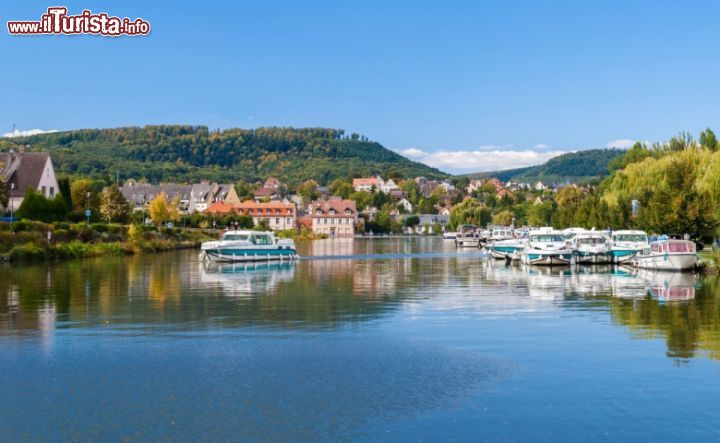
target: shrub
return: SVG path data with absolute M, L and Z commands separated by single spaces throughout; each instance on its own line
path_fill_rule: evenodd
M 28 261 L 36 260 L 40 260 L 44 259 L 46 255 L 46 251 L 42 248 L 32 243 L 25 243 L 27 244 L 14 246 L 10 251 L 9 255 L 11 260 Z

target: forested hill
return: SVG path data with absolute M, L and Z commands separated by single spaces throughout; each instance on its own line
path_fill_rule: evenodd
M 609 172 L 609 165 L 612 161 L 627 152 L 620 149 L 591 149 L 564 154 L 550 159 L 542 165 L 508 170 L 468 174 L 472 178 L 484 178 L 495 177 L 505 182 L 512 179 L 530 182 L 538 180 L 550 183 L 559 183 L 569 181 L 573 182 L 586 181 L 608 176 Z
M 410 160 L 380 145 L 356 134 L 348 135 L 342 130 L 318 128 L 286 128 L 230 129 L 223 131 L 210 131 L 204 126 L 169 125 L 104 129 L 85 129 L 0 140 L 0 151 L 29 144 L 31 150 L 46 150 L 50 152 L 58 171 L 64 174 L 114 178 L 119 171 L 120 178 L 144 178 L 151 182 L 172 181 L 184 182 L 205 179 L 226 182 L 263 180 L 271 175 L 291 184 L 295 184 L 311 178 L 322 184 L 339 177 L 395 173 L 408 177 L 422 176 L 443 177 L 448 175 L 438 170 Z

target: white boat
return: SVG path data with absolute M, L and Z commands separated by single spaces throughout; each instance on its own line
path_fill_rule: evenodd
M 273 232 L 244 230 L 225 232 L 220 240 L 204 242 L 201 246 L 201 259 L 214 261 L 239 262 L 278 261 L 298 259 L 298 257 L 293 239 L 276 239 Z
M 477 227 L 473 225 L 460 225 L 457 232 L 455 241 L 457 247 L 470 248 L 478 248 L 480 245 L 480 233 Z
M 489 240 L 495 242 L 496 242 L 514 239 L 514 229 L 507 227 L 498 226 L 493 228 Z
M 572 251 L 568 246 L 564 234 L 560 231 L 554 230 L 551 228 L 542 228 L 539 230 L 531 231 L 527 245 L 523 250 L 521 255 L 522 263 L 533 265 L 566 265 L 571 264 L 573 255 Z
M 457 236 L 457 233 L 455 232 L 447 232 L 443 233 L 443 239 L 446 240 L 455 240 Z
M 612 256 L 609 239 L 605 234 L 595 231 L 574 232 L 570 242 L 576 258 L 576 263 L 581 264 L 605 264 L 612 263 Z
M 638 252 L 649 247 L 648 237 L 646 232 L 639 230 L 619 230 L 612 232 L 611 240 L 611 250 L 612 258 L 614 263 L 621 263 L 630 262 L 634 259 Z
M 509 260 L 519 260 L 522 250 L 527 246 L 527 239 L 508 239 L 510 240 L 494 241 L 487 246 L 487 251 L 493 258 Z
M 680 271 L 692 269 L 697 266 L 698 260 L 695 247 L 695 243 L 687 240 L 681 240 L 665 239 L 651 242 L 649 247 L 638 252 L 633 260 L 634 266 L 644 269 L 675 271 Z

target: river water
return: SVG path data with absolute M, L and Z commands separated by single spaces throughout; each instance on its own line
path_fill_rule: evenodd
M 720 289 L 715 278 L 700 279 L 692 274 L 640 273 L 625 268 L 527 268 L 488 260 L 475 251 L 456 251 L 453 244 L 437 238 L 326 240 L 300 244 L 301 261 L 277 265 L 203 265 L 194 251 L 27 266 L 0 266 L 0 441 L 295 441 L 318 440 L 546 441 L 613 440 L 691 441 L 720 439 Z

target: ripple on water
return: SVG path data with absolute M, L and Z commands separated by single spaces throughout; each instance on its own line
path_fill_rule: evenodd
M 451 408 L 467 397 L 512 372 L 509 364 L 494 358 L 425 343 L 393 342 L 380 338 L 343 338 L 327 339 L 319 336 L 314 339 L 198 340 L 189 348 L 188 341 L 162 342 L 162 352 L 150 345 L 143 350 L 132 347 L 111 357 L 103 353 L 95 358 L 90 354 L 81 355 L 65 368 L 68 358 L 61 357 L 20 370 L 22 359 L 0 361 L 0 366 L 7 375 L 0 383 L 0 387 L 9 397 L 23 396 L 24 400 L 17 408 L 0 408 L 5 436 L 12 440 L 33 429 L 37 438 L 70 438 L 78 432 L 89 440 L 160 436 L 170 439 L 197 440 L 335 440 L 339 438 L 360 437 L 369 424 L 413 417 L 436 408 Z M 96 367 L 100 362 L 111 365 L 103 372 Z M 29 410 L 44 411 L 41 417 Z M 34 427 L 41 420 L 42 426 Z

